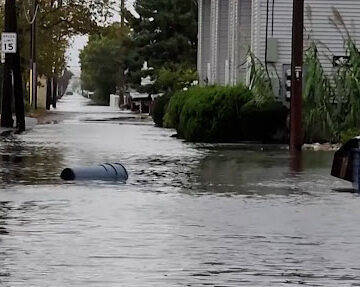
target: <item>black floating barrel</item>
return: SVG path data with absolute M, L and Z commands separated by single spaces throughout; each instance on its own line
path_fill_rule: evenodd
M 112 180 L 126 181 L 128 178 L 128 174 L 124 166 L 120 163 L 116 163 L 112 164 L 108 163 L 92 167 L 67 168 L 62 171 L 61 176 L 62 179 L 67 181 L 80 180 L 95 180 L 114 181 Z

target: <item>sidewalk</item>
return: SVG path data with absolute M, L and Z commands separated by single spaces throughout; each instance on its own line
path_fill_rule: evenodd
M 34 128 L 38 123 L 38 120 L 34 118 L 26 117 L 25 118 L 26 131 L 25 132 L 30 130 Z M 8 136 L 16 132 L 16 128 L 6 128 L 0 127 L 0 136 Z

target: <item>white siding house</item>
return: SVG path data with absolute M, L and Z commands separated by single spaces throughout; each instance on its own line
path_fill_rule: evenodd
M 267 61 L 271 76 L 275 83 L 280 81 L 283 85 L 286 78 L 285 76 L 291 62 L 292 16 L 292 6 L 293 0 L 274 0 L 274 7 L 273 0 L 199 0 L 199 38 L 198 69 L 201 83 L 218 84 L 234 84 L 240 82 L 245 82 L 248 68 L 248 53 L 250 49 L 261 62 L 265 64 L 266 34 L 268 37 L 268 56 Z M 332 68 L 332 60 L 334 56 L 346 56 L 342 34 L 345 35 L 345 31 L 339 32 L 331 20 L 334 16 L 333 9 L 337 9 L 342 17 L 353 39 L 360 43 L 360 0 L 305 0 L 305 49 L 310 44 L 310 39 L 318 43 L 322 63 L 329 73 Z M 284 96 L 284 89 L 279 84 L 278 88 L 279 96 Z M 266 33 L 266 24 L 268 18 L 268 29 Z

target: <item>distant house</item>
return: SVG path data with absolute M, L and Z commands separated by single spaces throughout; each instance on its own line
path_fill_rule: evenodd
M 151 113 L 151 111 L 152 105 L 154 100 L 152 95 L 145 93 L 141 93 L 135 90 L 130 88 L 131 89 L 128 89 L 124 104 L 132 111 L 142 113 Z M 141 78 L 141 86 L 144 87 L 154 84 L 154 82 L 149 75 Z M 141 70 L 144 71 L 148 71 L 153 70 L 153 68 L 149 68 L 147 62 L 144 62 L 143 66 Z
M 267 62 L 274 85 L 280 97 L 286 97 L 286 89 L 285 85 L 291 62 L 292 14 L 292 6 L 293 0 L 199 0 L 199 33 L 198 70 L 201 83 L 234 85 L 239 82 L 246 82 L 249 68 L 248 61 L 248 51 L 251 50 L 258 59 L 263 63 Z M 334 8 L 338 10 L 353 38 L 360 43 L 360 0 L 305 0 L 305 45 L 309 45 L 309 39 L 317 41 L 322 63 L 328 72 L 332 67 L 332 60 L 346 55 L 342 34 L 346 35 L 343 28 L 340 33 L 332 22 Z
M 130 110 L 135 112 L 144 113 L 150 113 L 150 110 L 152 99 L 150 95 L 145 93 L 140 93 L 135 91 L 131 91 L 129 97 L 128 101 L 129 101 Z

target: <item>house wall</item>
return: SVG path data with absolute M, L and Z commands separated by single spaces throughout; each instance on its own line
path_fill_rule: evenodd
M 252 0 L 199 0 L 199 34 L 198 69 L 201 83 L 218 84 L 235 84 L 240 80 L 246 80 L 246 57 L 251 45 L 251 38 Z
M 360 45 L 360 1 L 356 0 L 343 0 L 339 1 L 335 0 L 328 0 L 324 1 L 318 0 L 306 0 L 306 4 L 307 6 L 305 15 L 306 27 L 306 33 L 309 39 L 311 39 L 322 43 L 326 45 L 319 44 L 318 47 L 320 51 L 321 60 L 327 71 L 330 71 L 332 67 L 332 58 L 329 62 L 328 56 L 341 56 L 346 55 L 342 35 L 347 35 L 343 28 L 340 33 L 335 26 L 330 23 L 329 17 L 334 18 L 332 8 L 333 7 L 338 10 L 344 21 L 346 26 L 350 33 L 352 38 Z
M 38 78 L 39 86 L 38 84 L 37 93 L 37 107 L 39 108 L 46 109 L 46 104 L 47 86 L 47 79 L 44 77 L 40 77 L 42 78 Z
M 253 52 L 264 64 L 265 60 L 265 47 L 267 0 L 199 0 L 199 48 L 199 66 L 200 80 L 203 84 L 205 79 L 210 76 L 209 83 L 232 84 L 246 81 L 247 69 L 246 59 L 249 46 Z M 305 0 L 305 48 L 309 46 L 310 39 L 318 42 L 318 46 L 322 63 L 328 73 L 332 71 L 332 55 L 341 56 L 346 54 L 343 44 L 342 36 L 329 19 L 333 16 L 332 7 L 336 7 L 342 16 L 352 36 L 359 44 L 360 38 L 360 0 Z M 276 62 L 268 64 L 271 76 L 282 79 L 285 65 L 291 65 L 292 11 L 292 0 L 275 0 L 274 15 L 274 20 L 272 20 L 272 0 L 269 0 L 269 24 L 268 37 L 277 39 L 278 47 L 278 58 Z M 227 80 L 225 64 L 228 59 L 228 71 L 229 75 Z M 275 22 L 272 34 L 271 22 Z
M 237 46 L 236 59 L 237 57 L 236 64 L 236 69 L 235 82 L 246 82 L 247 66 L 247 59 L 248 53 L 251 48 L 251 42 L 252 20 L 252 0 L 241 0 L 238 4 L 238 18 L 239 18 L 237 27 L 241 27 L 238 30 Z
M 217 79 L 218 73 L 218 66 L 219 32 L 219 2 L 224 0 L 202 0 L 205 1 L 209 1 L 211 2 L 210 9 L 210 35 L 211 62 L 209 66 L 208 64 L 208 71 L 210 75 L 210 84 L 220 83 Z
M 211 9 L 211 0 L 200 0 L 199 3 L 199 39 L 198 62 L 198 69 L 201 82 L 205 82 L 209 81 L 208 77 L 209 77 L 208 73 L 207 66 L 211 61 L 211 51 L 210 47 L 211 39 L 210 29 L 211 25 L 210 23 Z
M 229 29 L 231 13 L 231 6 L 236 0 L 199 0 L 199 32 L 198 37 L 199 41 L 198 62 L 198 68 L 200 83 L 217 84 L 222 84 L 229 83 L 231 78 L 230 73 L 231 65 L 230 56 L 231 50 L 230 46 L 233 38 Z
M 235 44 L 237 40 L 237 34 L 235 30 L 235 27 L 237 27 L 238 20 L 236 11 L 237 7 L 237 1 L 230 0 L 229 2 L 228 25 L 228 43 L 229 43 L 227 48 L 228 58 L 228 69 L 227 74 L 228 72 L 227 79 L 227 84 L 234 84 L 234 74 L 236 66 L 235 48 Z
M 332 7 L 338 9 L 352 35 L 356 40 L 360 41 L 360 1 L 356 0 L 344 0 L 340 1 L 336 0 L 305 0 L 305 14 L 304 49 L 308 48 L 311 41 L 317 42 L 320 54 L 320 59 L 326 72 L 330 74 L 332 70 L 332 59 L 334 55 L 339 56 L 347 55 L 343 44 L 344 44 L 341 33 L 337 29 L 330 21 L 333 16 Z M 292 20 L 292 0 L 275 0 L 274 19 L 274 35 L 271 31 L 272 15 L 271 11 L 272 5 L 272 1 L 270 1 L 269 25 L 268 37 L 277 39 L 278 43 L 278 59 L 276 63 L 268 64 L 269 69 L 272 75 L 276 78 L 276 72 L 281 78 L 284 71 L 283 65 L 291 65 Z M 254 9 L 253 14 L 252 47 L 255 54 L 264 64 L 265 61 L 266 16 L 267 6 L 267 0 L 253 0 Z
M 291 62 L 291 52 L 292 30 L 292 0 L 275 0 L 274 17 L 274 33 L 272 36 L 271 29 L 272 18 L 271 7 L 272 0 L 268 2 L 270 3 L 269 17 L 268 38 L 276 38 L 278 41 L 278 63 L 276 64 L 276 68 L 280 68 L 281 63 L 287 63 Z M 265 63 L 266 29 L 267 0 L 255 0 L 256 4 L 254 8 L 254 31 L 252 37 L 252 45 L 254 54 L 261 62 Z
M 218 62 L 216 80 L 219 83 L 229 84 L 229 75 L 230 71 L 229 64 L 229 0 L 219 0 L 219 9 L 218 32 L 218 56 L 217 54 Z

